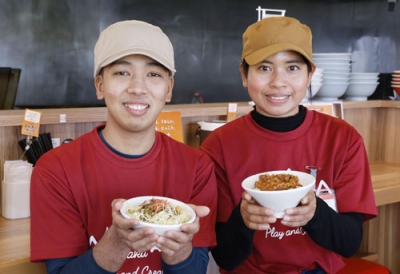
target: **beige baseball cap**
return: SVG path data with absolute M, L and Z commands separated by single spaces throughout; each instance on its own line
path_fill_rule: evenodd
M 117 22 L 111 25 L 102 31 L 96 44 L 94 50 L 94 77 L 96 77 L 101 69 L 102 68 L 125 56 L 133 54 L 139 54 L 147 56 L 159 62 L 171 71 L 172 75 L 176 72 L 174 62 L 174 52 L 172 44 L 166 34 L 158 27 L 142 21 L 130 20 Z
M 269 17 L 261 20 L 249 26 L 243 34 L 243 42 L 242 61 L 243 59 L 250 65 L 254 65 L 261 62 L 266 58 L 281 51 L 292 50 L 301 54 L 313 64 L 312 55 L 312 34 L 310 28 L 294 18 L 284 16 L 282 17 Z

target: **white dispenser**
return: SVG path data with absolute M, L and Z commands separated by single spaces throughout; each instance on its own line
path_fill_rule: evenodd
M 20 160 L 16 160 L 12 161 L 5 161 L 4 166 L 4 177 L 2 183 L 2 217 L 9 219 L 17 219 L 30 217 L 30 181 L 32 170 L 32 165 L 26 161 Z

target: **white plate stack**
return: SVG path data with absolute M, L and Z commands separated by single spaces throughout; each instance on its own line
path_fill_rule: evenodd
M 368 97 L 372 95 L 376 89 L 379 84 L 379 73 L 372 72 L 368 73 L 369 72 L 363 72 L 355 73 L 351 72 L 349 78 L 350 78 L 349 85 L 344 95 L 346 100 L 357 101 L 366 101 Z
M 335 101 L 344 94 L 349 84 L 349 78 L 351 67 L 351 53 L 313 53 L 313 60 L 317 67 L 323 69 L 322 85 L 315 97 L 316 100 L 331 101 Z
M 398 69 L 397 71 L 393 71 L 391 85 L 392 89 L 393 87 L 395 98 L 399 98 L 400 96 L 400 72 Z M 397 96 L 396 94 L 397 92 Z

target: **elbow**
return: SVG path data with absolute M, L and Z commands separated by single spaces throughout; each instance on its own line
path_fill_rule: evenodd
M 355 245 L 351 247 L 348 247 L 341 252 L 340 255 L 346 258 L 349 258 L 355 255 L 359 249 L 360 245 Z
M 358 237 L 359 238 L 352 243 L 352 244 L 347 246 L 341 250 L 340 255 L 346 258 L 349 258 L 353 256 L 357 253 L 360 248 L 362 240 L 362 237 L 363 233 L 361 232 Z

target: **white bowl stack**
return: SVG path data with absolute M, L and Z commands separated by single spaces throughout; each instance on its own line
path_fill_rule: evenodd
M 320 68 L 316 68 L 316 70 L 313 75 L 311 81 L 311 97 L 308 89 L 306 95 L 303 100 L 304 101 L 306 101 L 313 97 L 317 94 L 319 90 L 322 86 L 323 85 L 322 81 L 323 73 L 324 69 Z
M 345 100 L 358 101 L 366 101 L 368 97 L 372 95 L 376 89 L 379 84 L 379 73 L 372 72 L 368 73 L 369 72 L 363 72 L 355 73 L 351 72 L 350 77 L 349 86 L 344 94 Z
M 400 72 L 398 69 L 397 71 L 393 71 L 392 76 L 391 86 L 395 92 L 394 94 L 396 99 L 397 98 L 400 97 Z M 397 96 L 396 94 L 397 92 Z
M 349 78 L 351 67 L 351 53 L 313 53 L 313 60 L 317 68 L 322 68 L 323 70 L 322 85 L 315 97 L 316 100 L 329 101 L 334 101 L 339 99 L 345 92 L 349 84 Z

